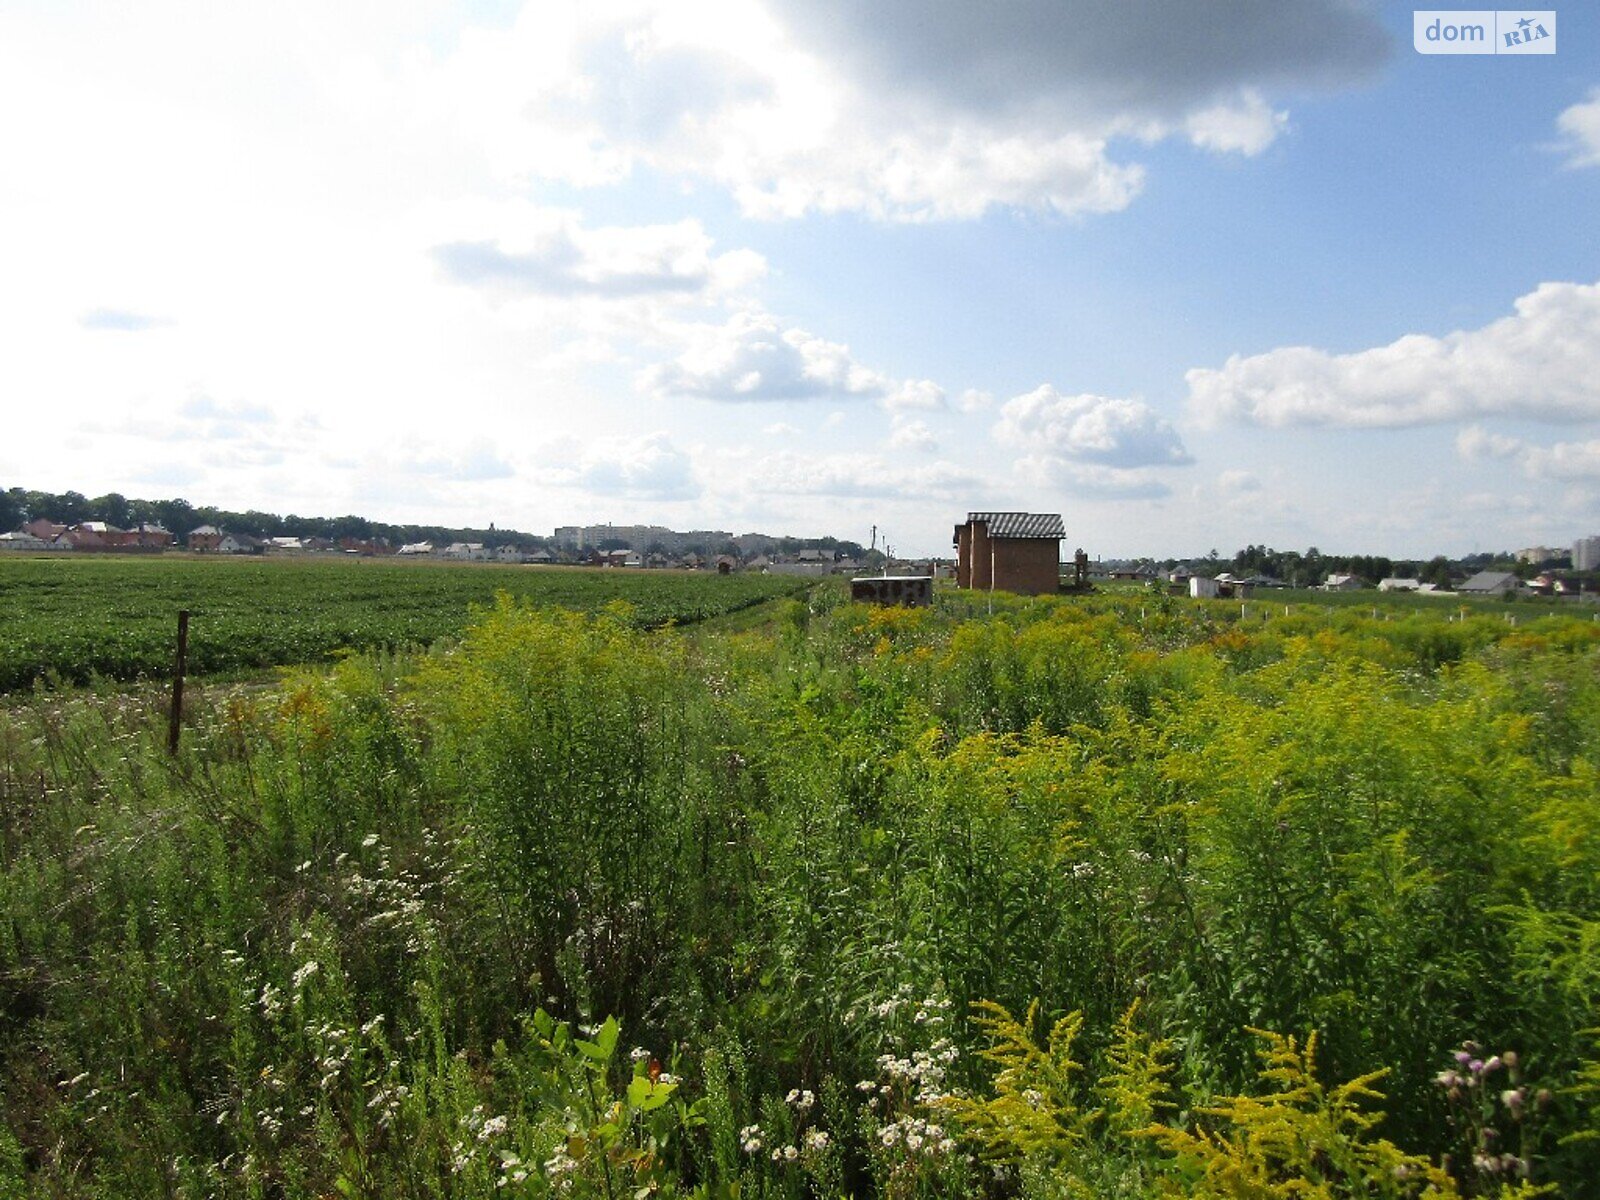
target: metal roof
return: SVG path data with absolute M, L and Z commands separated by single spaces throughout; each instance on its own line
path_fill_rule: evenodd
M 980 522 L 986 524 L 989 538 L 1006 539 L 1063 539 L 1065 535 L 1062 519 L 1059 514 L 1016 512 L 968 512 L 967 523 Z

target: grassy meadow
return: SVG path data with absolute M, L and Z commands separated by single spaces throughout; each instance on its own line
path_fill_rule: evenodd
M 1600 1196 L 1600 624 L 1563 615 L 1455 620 L 1429 610 L 1249 606 L 1147 597 L 993 598 L 942 592 L 933 610 L 869 609 L 827 584 L 756 619 L 649 631 L 621 610 L 574 613 L 506 597 L 432 651 L 359 655 L 261 687 L 201 686 L 176 760 L 166 757 L 159 685 L 21 693 L 0 718 L 0 1196 L 105 1198 L 835 1198 Z
M 462 632 L 473 605 L 488 607 L 500 591 L 539 606 L 592 612 L 618 600 L 632 606 L 631 620 L 645 627 L 700 620 L 796 591 L 804 583 L 781 577 L 536 566 L 511 566 L 336 557 L 270 558 L 62 555 L 39 558 L 0 558 L 0 693 L 47 680 L 83 684 L 97 678 L 127 681 L 171 672 L 178 610 L 191 609 L 190 668 L 204 674 L 248 672 L 279 665 L 327 661 L 342 651 L 421 647 Z

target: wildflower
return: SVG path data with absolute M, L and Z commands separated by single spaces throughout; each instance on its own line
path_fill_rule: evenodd
M 498 1115 L 485 1120 L 478 1133 L 478 1140 L 485 1142 L 503 1134 L 507 1130 L 508 1120 L 504 1115 Z
M 753 1124 L 742 1128 L 739 1135 L 742 1150 L 748 1154 L 758 1153 L 762 1148 L 762 1131 L 759 1125 Z
M 320 969 L 319 963 L 315 960 L 308 960 L 302 966 L 296 969 L 292 976 L 292 986 L 297 990 L 301 989 L 307 980 L 317 973 Z
M 374 833 L 370 833 L 363 838 L 362 845 L 363 848 L 370 848 L 376 844 L 379 840 L 378 834 Z
M 819 1153 L 826 1150 L 830 1142 L 829 1134 L 822 1130 L 814 1129 L 807 1132 L 805 1136 L 806 1150 Z

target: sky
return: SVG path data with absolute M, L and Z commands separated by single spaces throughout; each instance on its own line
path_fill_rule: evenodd
M 969 509 L 1061 512 L 1070 544 L 1096 557 L 1226 555 L 1247 544 L 1402 558 L 1557 545 L 1600 531 L 1600 4 L 1556 9 L 1554 54 L 1422 55 L 1413 48 L 1413 9 L 1348 0 L 1140 0 L 611 2 L 88 3 L 14 0 L 0 10 L 0 484 L 293 513 L 524 530 L 606 521 L 867 540 L 874 525 L 899 553 L 948 554 L 952 527 Z

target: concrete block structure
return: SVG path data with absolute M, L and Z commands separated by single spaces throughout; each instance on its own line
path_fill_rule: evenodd
M 1579 571 L 1589 571 L 1600 569 L 1600 535 L 1578 538 L 1572 548 L 1572 569 Z
M 1064 531 L 1061 515 L 1018 512 L 968 512 L 966 523 L 955 526 L 954 543 L 957 553 L 957 586 L 981 590 L 996 590 L 1028 595 L 1055 594 L 1060 588 L 1059 547 Z
M 932 576 L 881 576 L 858 578 L 851 580 L 852 601 L 894 606 L 925 607 L 932 604 Z

